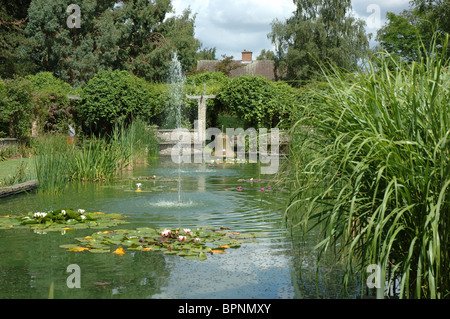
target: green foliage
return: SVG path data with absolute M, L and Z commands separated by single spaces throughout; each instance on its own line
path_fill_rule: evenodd
M 65 9 L 74 1 L 66 0 L 42 0 L 31 2 L 28 12 L 28 23 L 24 31 L 31 44 L 22 48 L 38 66 L 40 70 L 53 72 L 55 76 L 77 87 L 83 86 L 98 72 L 104 70 L 126 70 L 140 77 L 153 81 L 162 81 L 166 77 L 172 52 L 177 50 L 185 70 L 190 70 L 195 63 L 195 55 L 200 43 L 194 37 L 194 19 L 188 9 L 179 16 L 167 16 L 172 10 L 171 0 L 134 0 L 118 2 L 114 0 L 101 1 L 81 0 L 77 2 L 81 11 L 81 27 L 72 29 L 67 26 L 66 21 L 69 15 Z
M 122 121 L 127 125 L 133 118 L 140 117 L 148 122 L 154 119 L 163 109 L 164 101 L 163 103 L 164 89 L 160 86 L 152 85 L 144 80 L 132 75 L 125 71 L 116 70 L 111 72 L 106 71 L 102 71 L 96 74 L 83 89 L 80 103 L 77 108 L 78 114 L 84 125 L 94 133 L 103 133 L 112 132 L 115 123 Z
M 76 210 L 70 209 L 64 209 L 52 210 L 45 212 L 31 212 L 25 215 L 4 216 L 0 217 L 0 229 L 8 229 L 12 228 L 16 229 L 25 228 L 29 228 L 38 231 L 59 231 L 64 232 L 68 230 L 83 229 L 91 228 L 92 229 L 102 229 L 115 226 L 126 223 L 121 214 L 114 213 L 108 214 L 97 212 L 87 212 L 81 209 Z
M 187 95 L 195 96 L 206 95 L 215 95 L 219 94 L 230 80 L 227 76 L 220 72 L 206 72 L 192 75 L 191 75 L 186 78 L 184 89 Z M 209 99 L 206 101 L 207 107 L 207 127 L 214 127 L 216 124 L 218 113 L 222 110 L 222 106 L 217 99 Z M 191 123 L 198 118 L 198 100 L 186 98 L 184 102 L 185 106 L 189 111 Z
M 31 72 L 34 72 L 36 67 L 31 61 L 30 57 L 25 55 L 20 51 L 21 46 L 26 46 L 30 45 L 30 41 L 25 37 L 24 30 L 26 24 L 27 14 L 27 10 L 30 4 L 31 0 L 18 0 L 16 1 L 2 1 L 0 7 L 0 77 L 5 78 L 12 78 L 17 75 L 22 76 Z
M 226 249 L 235 249 L 240 248 L 242 244 L 249 240 L 254 241 L 256 237 L 263 237 L 265 234 L 243 234 L 236 232 L 232 232 L 225 228 L 217 229 L 206 227 L 198 228 L 194 230 L 181 228 L 167 229 L 157 229 L 146 227 L 134 229 L 119 229 L 111 231 L 99 232 L 94 233 L 90 236 L 76 238 L 79 244 L 72 244 L 59 246 L 70 251 L 77 252 L 86 251 L 94 253 L 114 253 L 120 256 L 126 254 L 126 251 L 140 251 L 154 253 L 163 253 L 167 255 L 177 255 L 184 258 L 203 261 L 208 258 L 206 253 L 215 254 L 226 253 Z M 118 247 L 114 252 L 113 247 Z
M 273 20 L 272 25 L 272 30 L 268 37 L 276 47 L 275 74 L 280 74 L 282 79 L 291 81 L 297 85 L 302 85 L 311 80 L 315 80 L 321 77 L 319 65 L 317 61 L 334 64 L 350 71 L 357 69 L 358 60 L 364 55 L 368 48 L 368 41 L 364 27 L 365 23 L 361 19 L 356 19 L 349 14 L 351 7 L 351 1 L 305 0 L 294 0 L 297 8 L 293 16 L 285 21 Z
M 272 82 L 261 76 L 242 76 L 233 79 L 228 83 L 218 95 L 218 99 L 222 104 L 226 106 L 231 113 L 245 120 L 247 127 L 262 128 L 269 128 L 274 127 L 288 117 L 290 110 L 296 105 L 296 95 L 294 89 L 285 83 L 279 82 Z
M 387 280 L 391 284 L 397 279 L 401 298 L 448 298 L 450 291 L 450 249 L 449 245 L 450 227 L 448 215 L 450 211 L 450 142 L 450 73 L 444 45 L 439 55 L 435 44 L 433 50 L 421 56 L 416 63 L 402 64 L 394 57 L 383 54 L 378 61 L 369 64 L 367 70 L 351 75 L 334 70 L 327 75 L 329 90 L 312 89 L 313 103 L 305 106 L 303 115 L 293 128 L 288 173 L 284 179 L 291 181 L 292 197 L 286 215 L 292 223 L 304 227 L 305 231 L 320 231 L 323 237 L 315 248 L 320 263 L 326 256 L 333 256 L 342 263 L 344 269 L 343 286 L 348 286 L 356 272 L 361 275 L 361 286 L 365 287 L 367 275 L 366 269 L 369 264 L 379 265 L 382 273 L 381 286 Z
M 213 48 L 202 48 L 197 52 L 196 56 L 196 60 L 216 60 L 216 49 L 215 47 Z
M 28 163 L 24 161 L 21 161 L 18 166 L 17 166 L 14 174 L 7 177 L 1 177 L 0 180 L 0 187 L 4 187 L 13 185 L 25 182 L 25 181 L 29 180 L 29 175 L 27 172 Z M 1 153 L 2 149 L 0 147 L 0 162 L 1 160 Z
M 39 184 L 39 191 L 47 193 L 59 193 L 63 192 L 68 182 L 75 180 L 80 181 L 91 181 L 98 182 L 115 179 L 122 169 L 132 166 L 136 162 L 144 160 L 158 152 L 158 143 L 153 130 L 147 128 L 145 122 L 137 119 L 127 127 L 117 125 L 111 135 L 100 138 L 93 136 L 89 139 L 82 140 L 76 145 L 68 142 L 66 137 L 53 134 L 43 135 L 33 140 L 34 164 Z
M 427 47 L 435 41 L 440 45 L 444 45 L 445 39 L 445 34 L 450 34 L 450 25 L 448 17 L 450 13 L 450 2 L 442 0 L 434 1 L 415 0 L 411 2 L 411 9 L 405 10 L 398 14 L 387 12 L 387 22 L 377 33 L 377 39 L 380 43 L 383 49 L 387 51 L 392 55 L 407 61 L 416 61 L 420 56 L 420 50 L 422 43 Z M 447 54 L 450 53 L 450 48 L 447 43 Z
M 14 137 L 23 140 L 30 136 L 31 131 L 32 111 L 33 104 L 32 93 L 32 83 L 28 80 L 21 77 L 16 77 L 13 79 L 8 79 L 0 82 L 0 123 L 3 123 L 3 129 L 8 128 L 8 132 L 6 132 L 10 137 Z
M 35 93 L 50 95 L 50 94 L 65 95 L 71 94 L 72 90 L 71 86 L 67 83 L 62 80 L 57 78 L 50 72 L 40 72 L 34 75 L 28 75 L 24 77 L 29 80 L 33 85 L 33 89 Z
M 75 151 L 73 145 L 68 145 L 65 137 L 57 135 L 46 135 L 33 139 L 33 145 L 32 143 L 34 154 L 36 155 L 33 160 L 36 176 L 39 182 L 38 187 L 38 191 L 45 193 L 62 193 L 71 177 L 72 164 Z
M 37 124 L 38 134 L 44 132 L 51 132 L 67 134 L 69 125 L 75 128 L 75 110 L 73 106 L 66 95 L 73 94 L 71 87 L 69 84 L 53 76 L 52 72 L 40 72 L 34 75 L 27 75 L 26 77 L 33 85 L 33 93 L 34 99 L 33 110 L 34 118 Z

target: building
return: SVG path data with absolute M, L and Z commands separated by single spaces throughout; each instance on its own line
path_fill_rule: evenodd
M 274 60 L 253 60 L 252 53 L 253 52 L 245 50 L 242 52 L 242 56 L 241 60 L 233 60 L 234 64 L 233 68 L 230 73 L 230 77 L 237 77 L 243 75 L 260 75 L 272 81 L 275 80 L 274 65 Z M 216 60 L 199 60 L 197 63 L 197 71 L 203 71 L 216 72 L 217 70 L 216 65 L 222 61 Z

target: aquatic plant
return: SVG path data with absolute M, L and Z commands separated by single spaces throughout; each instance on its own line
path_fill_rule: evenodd
M 170 229 L 156 229 L 148 227 L 143 227 L 133 230 L 125 229 L 121 229 L 109 231 L 99 231 L 89 236 L 76 238 L 79 244 L 72 244 L 62 245 L 59 247 L 75 252 L 80 252 L 85 251 L 95 253 L 106 253 L 111 252 L 123 256 L 128 251 L 144 251 L 161 252 L 168 255 L 177 255 L 188 259 L 199 260 L 205 260 L 207 257 L 206 253 L 213 254 L 225 253 L 225 249 L 239 248 L 245 242 L 249 240 L 255 241 L 257 237 L 265 236 L 262 234 L 245 234 L 237 232 L 233 232 L 226 228 L 216 229 L 212 227 L 200 227 L 194 230 L 178 228 Z
M 302 226 L 305 231 L 320 231 L 323 237 L 314 250 L 318 252 L 318 266 L 327 256 L 334 255 L 344 270 L 343 282 L 345 288 L 358 273 L 361 279 L 361 287 L 366 288 L 367 267 L 373 264 L 380 266 L 382 287 L 385 281 L 391 287 L 395 282 L 398 289 L 397 296 L 401 298 L 448 298 L 450 294 L 450 240 L 450 200 L 449 196 L 450 178 L 450 78 L 449 65 L 444 52 L 439 54 L 435 45 L 416 62 L 409 65 L 402 64 L 389 56 L 382 55 L 367 65 L 367 69 L 356 74 L 350 74 L 334 69 L 327 75 L 328 89 L 309 91 L 312 103 L 305 106 L 303 116 L 292 129 L 291 155 L 286 169 L 293 193 L 285 216 L 293 225 Z
M 122 224 L 126 222 L 121 214 L 111 213 L 107 214 L 102 212 L 87 212 L 81 209 L 77 210 L 67 209 L 60 209 L 44 212 L 32 212 L 22 215 L 12 215 L 0 216 L 0 229 L 21 228 L 29 228 L 41 231 L 64 231 L 68 230 L 89 228 L 98 229 L 102 229 Z
M 33 160 L 36 176 L 39 182 L 38 187 L 38 191 L 46 193 L 60 193 L 63 191 L 71 177 L 72 166 L 75 150 L 73 146 L 68 144 L 65 137 L 58 135 L 44 135 L 33 140 L 33 152 L 36 155 Z

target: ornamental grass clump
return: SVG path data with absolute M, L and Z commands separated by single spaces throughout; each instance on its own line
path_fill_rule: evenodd
M 305 230 L 320 230 L 322 237 L 315 249 L 319 251 L 319 262 L 329 255 L 336 256 L 343 268 L 344 288 L 355 278 L 361 278 L 361 287 L 366 289 L 368 265 L 378 265 L 381 270 L 381 286 L 397 283 L 396 296 L 402 298 L 448 298 L 450 294 L 450 163 L 450 79 L 449 64 L 444 51 L 440 52 L 434 47 L 410 65 L 400 63 L 386 54 L 369 63 L 365 72 L 350 75 L 334 69 L 326 76 L 329 87 L 324 90 L 313 90 L 310 94 L 314 103 L 305 106 L 303 117 L 292 129 L 293 140 L 288 170 L 293 192 L 285 215 L 293 224 L 303 226 Z
M 39 191 L 46 193 L 60 193 L 63 191 L 71 177 L 73 158 L 76 149 L 71 145 L 68 144 L 65 137 L 57 135 L 45 135 L 34 140 L 33 145 L 34 154 L 36 155 L 33 160 L 35 170 L 39 185 Z

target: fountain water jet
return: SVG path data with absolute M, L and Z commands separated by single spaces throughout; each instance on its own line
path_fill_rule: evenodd
M 171 90 L 170 91 L 170 116 L 168 117 L 169 121 L 175 119 L 175 125 L 176 129 L 181 129 L 182 123 L 182 108 L 184 96 L 184 87 L 185 77 L 182 68 L 181 64 L 178 58 L 177 52 L 173 52 L 170 68 L 169 77 Z M 182 202 L 181 195 L 181 153 L 182 149 L 180 144 L 178 144 L 178 202 L 181 203 Z

